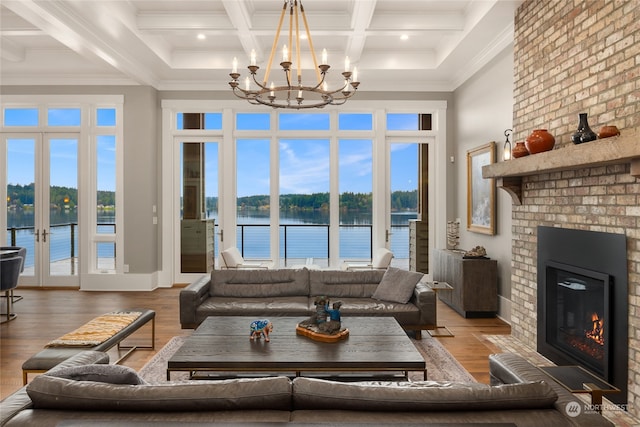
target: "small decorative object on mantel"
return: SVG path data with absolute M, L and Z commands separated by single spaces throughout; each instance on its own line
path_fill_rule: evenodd
M 459 232 L 460 224 L 460 220 L 454 221 L 447 221 L 447 243 L 448 249 L 452 250 L 456 249 L 459 243 L 460 234 Z
M 317 296 L 314 301 L 315 311 L 309 318 L 299 323 L 296 327 L 296 334 L 305 336 L 313 340 L 323 342 L 335 342 L 346 339 L 349 334 L 349 330 L 342 327 L 341 322 L 340 307 L 343 305 L 341 301 L 334 302 L 330 307 L 330 302 L 328 297 L 324 296 Z
M 616 126 L 610 125 L 606 125 L 601 127 L 598 133 L 598 138 L 602 139 L 620 135 L 620 132 Z
M 579 123 L 576 133 L 572 134 L 571 139 L 574 144 L 578 144 L 596 140 L 597 136 L 595 132 L 593 132 L 588 123 L 587 113 L 579 113 Z
M 260 340 L 264 336 L 266 342 L 270 341 L 269 335 L 273 330 L 273 324 L 267 319 L 263 319 L 259 320 L 254 320 L 250 325 L 250 340 Z
M 549 133 L 546 129 L 536 129 L 526 138 L 525 145 L 527 149 L 530 154 L 536 154 L 538 153 L 552 150 L 555 145 L 555 140 L 554 136 Z
M 463 255 L 463 259 L 487 259 L 487 253 L 485 248 L 481 246 L 477 246 L 472 249 L 468 251 Z
M 515 143 L 515 146 L 512 151 L 512 155 L 514 158 L 518 158 L 530 155 L 525 145 L 524 141 L 520 141 Z

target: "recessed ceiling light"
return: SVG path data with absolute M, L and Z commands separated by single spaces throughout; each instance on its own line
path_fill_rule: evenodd
M 197 35 L 197 37 L 199 40 L 203 40 L 206 39 L 206 35 L 201 33 Z
M 409 36 L 406 34 L 402 34 L 404 35 L 401 35 L 400 39 L 404 41 L 409 39 Z

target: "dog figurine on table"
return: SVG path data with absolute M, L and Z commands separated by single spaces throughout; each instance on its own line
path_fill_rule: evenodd
M 269 335 L 273 330 L 273 326 L 271 322 L 266 319 L 261 320 L 256 320 L 251 323 L 250 328 L 250 340 L 255 340 L 253 339 L 259 340 L 263 336 L 265 337 L 265 341 L 268 342 L 270 341 Z

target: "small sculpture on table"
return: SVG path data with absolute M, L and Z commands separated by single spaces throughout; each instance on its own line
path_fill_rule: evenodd
M 342 327 L 340 309 L 342 305 L 341 301 L 334 302 L 330 307 L 330 301 L 328 297 L 324 296 L 317 296 L 314 302 L 315 311 L 309 318 L 299 323 L 296 328 L 297 334 L 306 336 L 316 341 L 329 342 L 335 342 L 347 338 L 349 333 L 348 329 Z
M 257 320 L 253 321 L 250 325 L 250 341 L 256 340 L 260 340 L 264 336 L 266 342 L 270 341 L 269 335 L 273 330 L 273 324 L 267 319 Z

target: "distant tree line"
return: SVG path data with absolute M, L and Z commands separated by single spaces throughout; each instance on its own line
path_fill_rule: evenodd
M 25 205 L 33 205 L 35 196 L 35 183 L 25 185 L 16 185 L 8 184 L 7 189 L 8 205 L 20 208 Z M 56 208 L 61 208 L 66 206 L 73 208 L 77 206 L 78 195 L 76 188 L 57 186 L 50 186 L 50 206 Z M 111 191 L 97 191 L 97 205 L 108 206 L 115 206 L 115 192 Z
M 326 193 L 298 194 L 288 194 L 280 196 L 280 211 L 298 211 L 303 210 L 307 211 L 328 210 L 330 194 Z M 340 195 L 340 205 L 342 210 L 347 211 L 367 212 L 371 211 L 372 201 L 372 193 L 361 193 L 345 192 Z M 27 185 L 15 185 L 9 184 L 7 188 L 8 204 L 19 207 L 34 204 L 35 184 L 31 183 Z M 60 208 L 66 206 L 73 208 L 77 205 L 77 189 L 68 187 L 52 186 L 50 190 L 50 202 L 52 207 Z M 417 190 L 411 191 L 394 191 L 391 195 L 391 205 L 392 211 L 417 211 Z M 243 196 L 237 199 L 238 209 L 245 210 L 258 210 L 270 208 L 270 199 L 268 195 Z M 97 191 L 97 205 L 108 206 L 115 206 L 115 191 Z M 217 210 L 218 204 L 218 197 L 207 197 L 206 206 L 208 210 Z
M 307 211 L 328 210 L 330 197 L 329 193 L 313 193 L 311 194 L 291 194 L 281 195 L 279 199 L 280 206 L 279 207 L 281 211 Z M 340 202 L 341 210 L 346 211 L 370 212 L 372 207 L 372 193 L 361 193 L 345 192 L 340 195 Z M 394 191 L 391 195 L 391 205 L 392 211 L 417 211 L 417 190 L 411 191 Z M 239 210 L 268 210 L 270 207 L 270 197 L 267 195 L 254 195 L 237 198 L 237 205 Z M 217 210 L 218 204 L 218 197 L 208 197 L 206 201 L 206 208 L 209 210 Z

